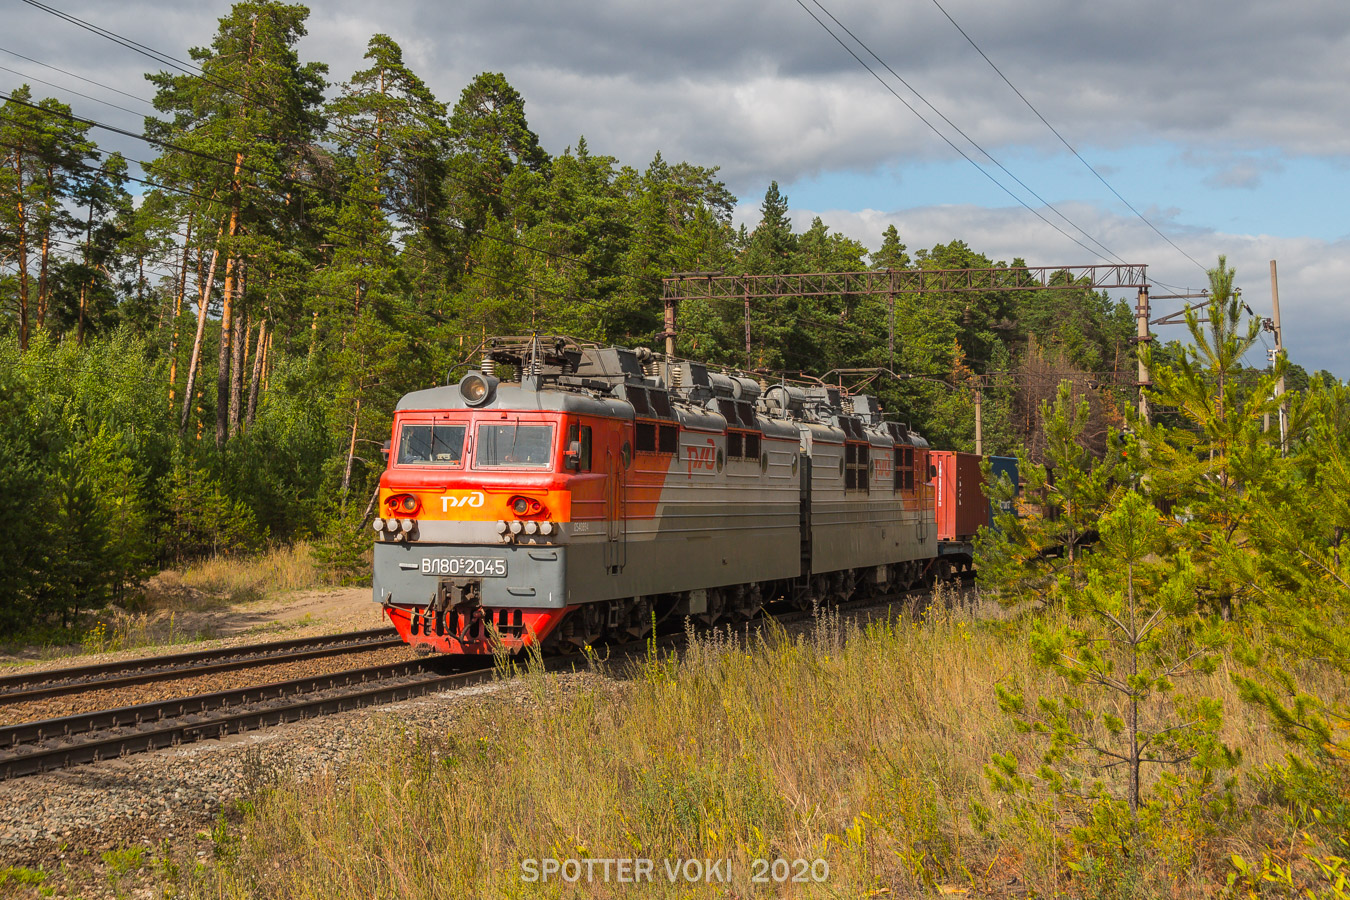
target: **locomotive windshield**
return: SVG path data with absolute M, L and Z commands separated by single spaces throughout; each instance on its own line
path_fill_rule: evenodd
M 404 424 L 400 432 L 399 447 L 397 461 L 398 465 L 434 465 L 461 466 L 466 425 Z
M 477 432 L 475 467 L 548 467 L 551 462 L 553 438 L 553 426 L 546 424 L 531 425 L 503 424 L 479 424 Z

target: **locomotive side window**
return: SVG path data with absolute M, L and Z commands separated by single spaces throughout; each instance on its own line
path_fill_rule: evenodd
M 914 468 L 915 463 L 914 456 L 914 451 L 912 447 L 896 447 L 894 451 L 894 491 L 913 491 L 915 483 Z
M 461 425 L 404 424 L 400 431 L 397 465 L 418 465 L 461 466 L 466 427 Z
M 476 456 L 475 467 L 548 467 L 551 462 L 553 437 L 553 426 L 546 424 L 515 425 L 479 424 L 477 432 Z
M 850 442 L 845 444 L 845 490 L 869 491 L 870 456 L 870 445 L 863 443 L 856 443 Z
M 678 449 L 678 431 L 676 426 L 651 422 L 637 421 L 634 427 L 635 449 L 640 452 L 676 453 Z
M 655 452 L 657 448 L 657 427 L 654 423 L 646 422 L 636 422 L 635 427 L 635 449 L 639 452 Z
M 728 459 L 747 459 L 759 461 L 760 457 L 760 434 L 755 432 L 747 432 L 728 430 L 726 455 Z

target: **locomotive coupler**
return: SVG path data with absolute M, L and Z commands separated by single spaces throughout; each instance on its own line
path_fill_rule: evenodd
M 438 614 L 450 609 L 450 621 L 463 624 L 454 636 L 462 643 L 474 643 L 488 640 L 487 619 L 482 606 L 481 581 L 445 578 L 440 581 L 434 600 Z

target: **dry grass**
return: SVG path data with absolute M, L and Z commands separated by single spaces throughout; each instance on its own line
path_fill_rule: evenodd
M 166 570 L 158 574 L 147 587 L 147 600 L 157 608 L 197 608 L 210 603 L 224 604 L 254 601 L 293 591 L 308 589 L 334 583 L 319 565 L 309 543 L 299 542 L 292 545 L 275 547 L 255 556 L 217 556 L 189 565 L 181 570 Z
M 303 543 L 273 548 L 254 556 L 217 556 L 190 565 L 180 570 L 163 570 L 148 581 L 141 596 L 130 610 L 112 607 L 90 613 L 93 623 L 82 635 L 78 646 L 51 645 L 42 656 L 66 656 L 73 652 L 98 653 L 190 643 L 219 636 L 207 625 L 202 625 L 200 613 L 237 604 L 256 602 L 297 591 L 336 584 L 318 564 L 310 545 Z
M 535 669 L 524 673 L 519 688 L 483 699 L 447 734 L 392 733 L 352 770 L 306 783 L 286 781 L 258 795 L 244 822 L 238 855 L 202 873 L 188 886 L 193 894 L 217 897 L 396 898 L 922 896 L 968 892 L 979 895 L 1189 897 L 1219 893 L 1232 852 L 1251 852 L 1271 822 L 1254 819 L 1252 789 L 1240 780 L 1233 810 L 1211 823 L 1187 809 L 1163 810 L 1141 839 L 1140 853 L 1106 878 L 1069 834 L 1076 822 L 1043 795 L 1020 800 L 992 791 L 983 770 L 997 750 L 1034 762 L 1041 748 L 1036 737 L 1018 733 L 997 707 L 993 687 L 999 680 L 1028 694 L 1064 695 L 1069 688 L 1031 663 L 1025 621 L 974 622 L 967 614 L 942 612 L 919 622 L 892 620 L 860 628 L 823 616 L 811 634 L 792 638 L 780 632 L 748 639 L 725 632 L 694 640 L 682 658 L 656 654 L 607 678 L 565 681 Z M 529 882 L 522 880 L 523 860 L 547 858 L 654 858 L 656 874 L 648 884 Z M 1282 760 L 1285 750 L 1255 714 L 1248 715 L 1222 671 L 1189 688 L 1224 699 L 1227 742 L 1242 747 L 1248 774 Z M 830 877 L 821 883 L 751 885 L 752 859 L 827 860 Z M 663 860 L 730 859 L 731 884 L 690 884 L 665 878 Z

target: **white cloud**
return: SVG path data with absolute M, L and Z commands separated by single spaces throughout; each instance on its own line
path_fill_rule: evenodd
M 463 0 L 459 2 L 326 0 L 314 5 L 300 57 L 327 62 L 335 84 L 360 67 L 368 35 L 384 31 L 403 46 L 407 60 L 441 98 L 451 104 L 478 71 L 502 71 L 525 98 L 531 123 L 553 153 L 585 134 L 593 150 L 641 167 L 655 154 L 721 168 L 730 186 L 753 211 L 770 179 L 785 184 L 843 172 L 910 174 L 907 165 L 954 155 L 792 2 L 767 4 L 745 0 L 587 0 Z M 944 5 L 1028 98 L 1077 146 L 1116 149 L 1182 146 L 1181 164 L 1199 167 L 1194 180 L 1225 191 L 1243 188 L 1243 203 L 1276 211 L 1294 208 L 1263 182 L 1294 172 L 1296 156 L 1318 156 L 1337 168 L 1350 164 L 1350 7 L 1342 0 L 1100 0 L 1042 0 L 1034 5 L 943 0 Z M 1027 158 L 1059 147 L 1055 139 L 930 3 L 821 0 L 899 73 L 976 140 L 1000 156 Z M 1205 265 L 1228 252 L 1252 298 L 1268 297 L 1267 260 L 1280 259 L 1290 351 L 1304 364 L 1350 375 L 1344 344 L 1350 321 L 1340 285 L 1350 284 L 1350 242 L 1181 227 L 1179 220 L 1216 225 L 1233 217 L 1160 191 L 1131 197 L 1131 201 Z M 1021 209 L 931 206 L 897 212 L 825 211 L 825 222 L 873 246 L 892 220 L 913 248 L 959 238 L 989 256 L 1046 263 L 1086 262 L 1083 251 Z M 7 47 L 149 98 L 142 73 L 159 65 L 24 4 L 6 12 Z M 189 46 L 208 44 L 229 4 L 147 0 L 116 4 L 68 0 L 67 11 L 183 59 Z M 1155 262 L 1152 274 L 1173 284 L 1202 285 L 1204 275 L 1137 220 L 1048 198 L 1126 259 Z M 69 97 L 77 112 L 135 128 L 134 117 Z M 99 142 L 147 159 L 147 148 L 104 135 Z M 5 64 L 54 81 L 64 77 L 0 55 Z M 1302 192 L 1310 198 L 1326 188 L 1308 182 Z M 1282 219 L 1298 231 L 1298 210 Z M 1124 153 L 1111 164 L 1130 168 Z
M 453 103 L 463 85 L 480 70 L 502 71 L 527 98 L 533 123 L 553 148 L 586 133 L 597 149 L 630 161 L 646 159 L 659 147 L 669 157 L 722 166 L 734 183 L 790 182 L 820 170 L 866 170 L 916 156 L 951 158 L 951 152 L 864 71 L 793 2 L 767 5 L 749 0 L 685 0 L 660 4 L 602 0 L 587 3 L 532 0 L 468 0 L 455 4 L 332 0 L 314 6 L 301 57 L 329 62 L 333 81 L 342 81 L 360 65 L 366 37 L 379 30 L 393 35 L 441 98 Z M 945 6 L 1030 99 L 1074 142 L 1107 146 L 1177 140 L 1205 147 L 1276 148 L 1291 154 L 1342 155 L 1350 148 L 1350 15 L 1343 0 L 1297 0 L 1279 5 L 1257 0 L 1137 0 L 1093 3 L 1051 0 L 1032 5 L 949 0 Z M 972 137 L 993 150 L 1014 145 L 1054 146 L 1056 141 L 933 6 L 830 0 L 828 8 Z M 40 59 L 64 62 L 149 95 L 138 75 L 152 62 L 27 6 L 10 11 L 6 20 Z M 189 44 L 207 44 L 226 5 L 143 0 L 135 5 L 82 2 L 69 11 L 183 58 Z

